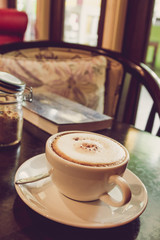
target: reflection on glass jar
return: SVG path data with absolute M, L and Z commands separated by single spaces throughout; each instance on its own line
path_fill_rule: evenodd
M 21 140 L 22 130 L 23 122 L 22 105 L 23 99 L 23 95 L 22 93 L 10 94 L 0 93 L 0 146 L 4 146 L 13 145 L 17 143 Z
M 24 100 L 31 101 L 32 101 L 32 88 L 26 88 L 26 84 L 21 81 L 21 80 L 10 74 L 4 72 L 0 72 L 0 147 L 4 146 L 8 146 L 16 144 L 20 142 L 22 134 L 23 121 L 23 117 L 22 104 Z

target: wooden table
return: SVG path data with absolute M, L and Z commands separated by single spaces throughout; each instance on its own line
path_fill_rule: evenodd
M 149 201 L 146 209 L 140 217 L 129 223 L 122 226 L 108 229 L 85 229 L 68 226 L 50 220 L 40 215 L 28 207 L 21 199 L 15 191 L 14 182 L 14 177 L 17 169 L 22 163 L 31 157 L 44 152 L 45 142 L 49 135 L 43 133 L 38 130 L 36 136 L 32 134 L 24 127 L 21 144 L 13 147 L 5 148 L 0 148 L 0 239 L 7 240 L 26 240 L 30 239 L 39 240 L 43 239 L 47 240 L 54 239 L 122 239 L 133 239 L 156 240 L 160 239 L 160 138 L 154 136 L 148 133 L 140 131 L 126 125 L 114 123 L 112 130 L 104 130 L 100 132 L 117 140 L 126 146 L 130 154 L 131 158 L 128 168 L 137 175 L 146 186 L 148 193 Z

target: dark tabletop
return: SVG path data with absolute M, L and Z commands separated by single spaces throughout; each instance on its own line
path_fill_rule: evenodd
M 110 239 L 133 239 L 156 240 L 160 239 L 160 138 L 145 132 L 137 130 L 127 125 L 116 123 L 113 126 L 112 130 L 104 130 L 99 132 L 117 140 L 126 146 L 130 154 L 130 160 L 128 168 L 138 176 L 147 188 L 148 194 L 148 204 L 146 209 L 140 217 L 129 223 L 122 226 L 109 229 L 85 229 L 73 227 L 54 222 L 40 215 L 28 207 L 20 198 L 15 191 L 14 182 L 14 177 L 17 169 L 22 163 L 31 157 L 44 152 L 45 146 L 45 141 L 50 136 L 37 130 L 34 134 L 25 127 L 24 128 L 21 144 L 12 147 L 4 148 L 0 148 L 0 239 L 7 240 L 25 240 L 32 239 L 39 240 L 43 239 L 47 240 L 54 239 Z

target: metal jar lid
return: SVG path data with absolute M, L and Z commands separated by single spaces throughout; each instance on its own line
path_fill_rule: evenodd
M 26 84 L 16 77 L 8 73 L 4 72 L 0 72 L 0 91 L 2 91 L 6 93 L 10 93 L 13 94 L 19 92 L 23 92 L 25 90 Z

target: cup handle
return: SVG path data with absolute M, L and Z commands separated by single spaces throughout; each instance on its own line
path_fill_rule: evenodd
M 125 180 L 125 179 L 121 177 L 118 175 L 114 175 L 109 178 L 109 183 L 114 183 L 119 186 L 120 189 L 122 193 L 122 199 L 121 201 L 117 201 L 117 200 L 113 198 L 107 193 L 102 194 L 99 199 L 108 204 L 109 205 L 116 207 L 120 207 L 124 205 L 130 201 L 131 197 L 131 192 L 130 188 L 128 184 Z

